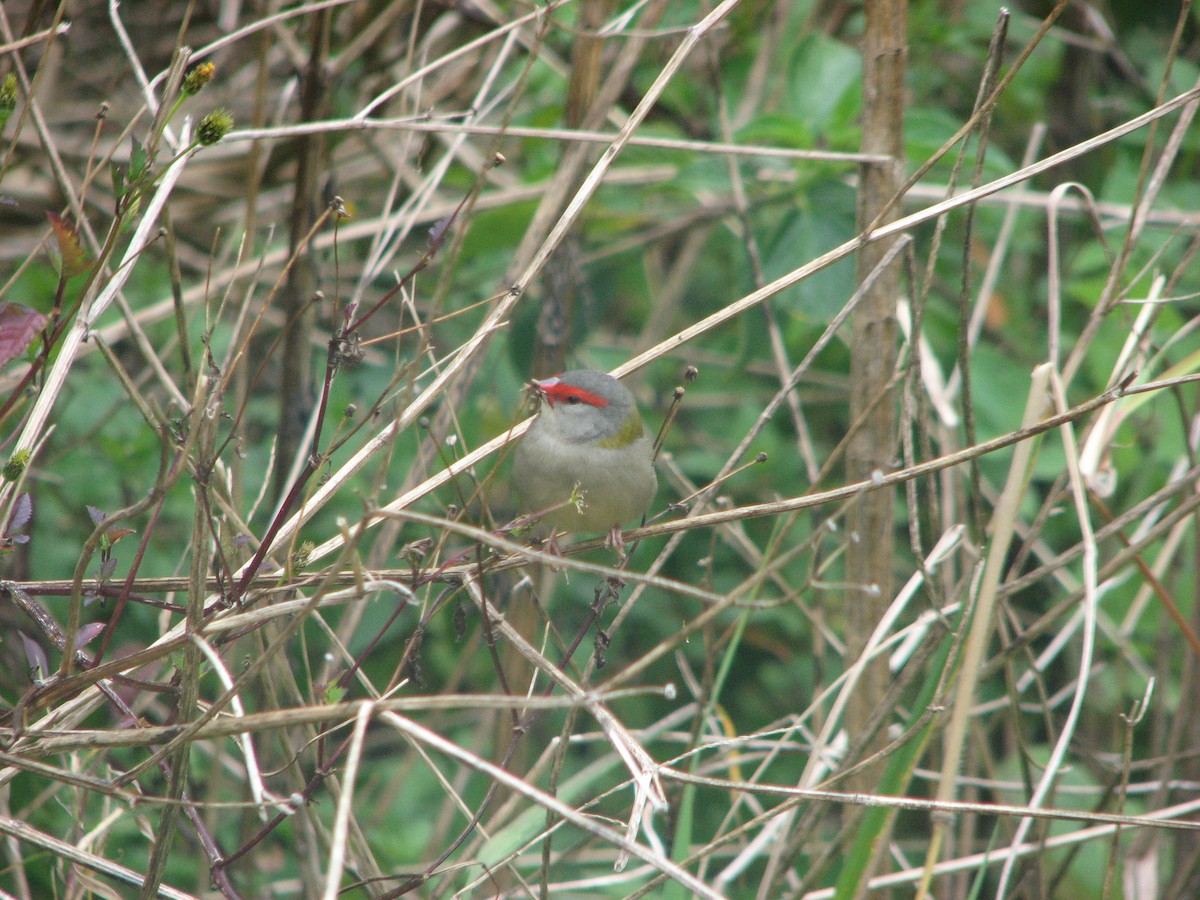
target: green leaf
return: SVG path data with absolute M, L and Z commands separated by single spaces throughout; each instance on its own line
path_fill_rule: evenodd
M 132 147 L 128 172 L 128 177 L 130 182 L 137 182 L 142 178 L 146 171 L 148 163 L 148 154 L 145 148 L 135 137 L 131 137 Z
M 839 182 L 827 181 L 813 187 L 803 203 L 785 216 L 774 232 L 762 239 L 765 248 L 764 273 L 768 280 L 779 278 L 853 237 L 855 233 L 852 190 Z M 797 285 L 780 293 L 773 302 L 811 320 L 827 322 L 840 310 L 854 292 L 854 267 L 852 259 L 845 259 L 807 278 Z
M 797 43 L 792 61 L 788 100 L 791 117 L 806 123 L 814 134 L 840 130 L 856 118 L 861 107 L 861 58 L 858 52 L 844 43 L 820 34 L 811 34 Z
M 124 197 L 126 190 L 126 171 L 124 167 L 120 166 L 113 161 L 110 165 L 110 173 L 115 197 L 119 199 Z

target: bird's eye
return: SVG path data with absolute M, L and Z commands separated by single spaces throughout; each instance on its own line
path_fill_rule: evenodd
M 582 398 L 578 395 L 568 395 L 567 400 L 568 404 L 572 405 L 576 405 L 582 402 Z

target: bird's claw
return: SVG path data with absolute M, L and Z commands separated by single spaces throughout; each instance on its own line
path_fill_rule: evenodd
M 611 548 L 615 551 L 620 564 L 624 564 L 627 560 L 627 556 L 625 552 L 625 543 L 620 525 L 614 525 L 608 533 L 605 539 L 605 545 Z

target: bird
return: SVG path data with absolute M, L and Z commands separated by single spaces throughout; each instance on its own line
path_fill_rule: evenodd
M 622 562 L 625 558 L 620 526 L 645 514 L 657 490 L 652 443 L 647 435 L 632 393 L 614 377 L 599 371 L 581 369 L 530 382 L 529 387 L 541 401 L 539 412 L 515 451 L 513 474 L 523 510 L 539 518 L 544 526 L 570 533 L 604 533 Z M 552 532 L 549 548 L 556 548 Z

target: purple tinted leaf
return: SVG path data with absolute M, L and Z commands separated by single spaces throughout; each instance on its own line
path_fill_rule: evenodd
M 32 513 L 32 502 L 30 494 L 26 493 L 22 493 L 17 499 L 14 505 L 13 511 L 10 517 L 7 530 L 10 534 L 23 528 L 27 525 L 30 520 Z
M 27 307 L 13 303 L 2 303 L 0 307 L 0 366 L 24 354 L 31 343 L 44 329 L 47 319 L 44 315 Z
M 107 518 L 107 514 L 95 507 L 88 505 L 86 508 L 90 517 L 95 525 L 99 525 Z
M 437 245 L 444 239 L 445 235 L 453 220 L 453 216 L 446 216 L 434 223 L 429 230 L 428 234 L 428 238 L 430 245 Z
M 28 668 L 31 680 L 36 684 L 40 684 L 51 672 L 47 656 L 41 646 L 24 632 L 19 631 L 22 640 L 28 664 Z
M 100 577 L 100 581 L 107 582 L 111 577 L 116 568 L 117 562 L 116 558 L 109 558 L 102 563 Z
M 75 645 L 76 650 L 80 649 L 100 635 L 104 630 L 105 624 L 101 622 L 93 622 L 81 626 L 76 636 Z
M 30 539 L 30 535 L 16 535 L 7 537 L 13 544 L 21 544 L 28 543 Z

